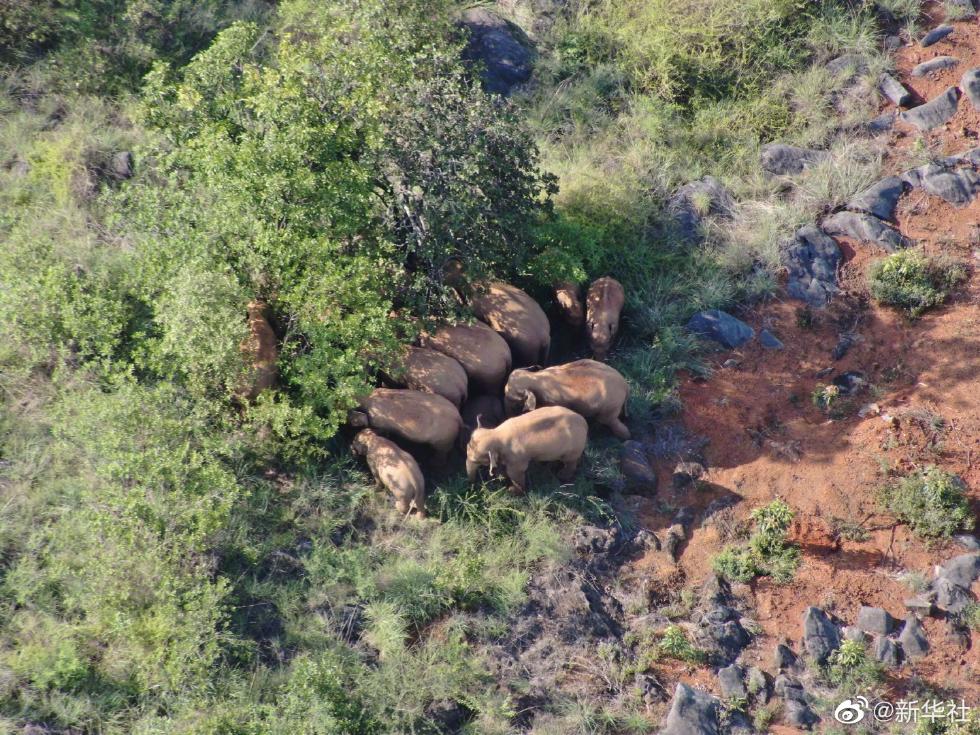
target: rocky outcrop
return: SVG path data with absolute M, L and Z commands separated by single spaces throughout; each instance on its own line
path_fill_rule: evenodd
M 667 211 L 672 218 L 682 239 L 694 242 L 701 239 L 701 227 L 705 216 L 730 216 L 734 208 L 734 200 L 721 182 L 712 176 L 707 176 L 700 180 L 691 182 L 679 188 L 668 200 Z
M 700 312 L 691 317 L 687 324 L 687 329 L 694 334 L 706 339 L 712 340 L 730 349 L 735 349 L 754 337 L 755 333 L 754 329 L 744 322 L 726 312 L 715 309 Z
M 924 104 L 901 113 L 901 119 L 924 132 L 931 130 L 945 123 L 955 115 L 958 106 L 959 92 L 957 87 L 950 87 L 941 94 Z
M 814 226 L 804 226 L 796 232 L 792 241 L 783 251 L 783 261 L 788 271 L 786 289 L 790 296 L 804 301 L 809 305 L 816 308 L 824 307 L 838 291 L 837 282 L 837 272 L 842 259 L 840 248 L 834 240 Z
M 678 683 L 669 711 L 659 735 L 718 735 L 721 731 L 719 723 L 719 701 L 709 694 L 696 690 L 685 684 Z
M 841 641 L 839 628 L 822 609 L 812 606 L 805 610 L 803 620 L 803 641 L 805 650 L 817 663 L 822 664 L 826 662 L 832 652 L 839 648 Z
M 822 229 L 829 235 L 840 237 L 846 237 L 860 241 L 871 243 L 891 252 L 907 247 L 910 243 L 900 232 L 873 216 L 861 213 L 841 211 L 824 219 L 821 224 Z
M 483 85 L 487 91 L 507 96 L 516 87 L 529 79 L 533 70 L 534 54 L 519 28 L 484 7 L 476 7 L 465 10 L 459 24 L 470 34 L 463 54 L 464 60 L 480 65 Z

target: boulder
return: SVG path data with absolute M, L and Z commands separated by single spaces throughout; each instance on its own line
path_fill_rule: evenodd
M 484 7 L 475 7 L 467 10 L 462 14 L 460 25 L 469 32 L 469 37 L 463 56 L 465 60 L 481 65 L 482 82 L 487 91 L 507 96 L 517 85 L 524 83 L 530 78 L 533 68 L 534 53 L 525 43 L 520 29 Z
M 901 179 L 911 187 L 919 189 L 955 205 L 965 205 L 972 201 L 980 190 L 980 175 L 970 168 L 954 168 L 959 160 L 952 158 L 940 163 L 932 163 L 917 167 L 902 174 Z
M 658 479 L 655 470 L 650 464 L 645 449 L 639 441 L 630 440 L 623 443 L 620 452 L 620 469 L 624 477 L 627 491 L 649 495 L 655 494 L 657 490 Z
M 980 69 L 971 69 L 964 73 L 961 79 L 960 88 L 966 95 L 975 109 L 980 110 Z
M 909 244 L 907 239 L 899 232 L 877 218 L 866 214 L 846 211 L 842 211 L 825 218 L 820 225 L 826 234 L 833 236 L 846 237 L 865 242 L 869 242 L 892 252 L 905 247 Z
M 719 687 L 723 697 L 727 699 L 747 699 L 748 693 L 744 683 L 744 671 L 736 663 L 718 670 Z
M 784 723 L 792 727 L 806 730 L 810 730 L 820 719 L 816 714 L 806 703 L 795 700 L 789 700 L 784 704 L 783 717 Z
M 908 107 L 913 99 L 912 94 L 899 81 L 889 74 L 885 73 L 881 77 L 879 81 L 879 89 L 883 95 L 897 106 Z
M 968 534 L 959 534 L 954 536 L 953 535 L 953 540 L 961 546 L 970 551 L 980 551 L 980 542 L 974 535 Z
M 853 197 L 846 205 L 847 209 L 871 215 L 881 220 L 894 221 L 894 213 L 898 202 L 905 190 L 906 184 L 899 176 L 889 176 L 877 182 Z
M 954 557 L 938 568 L 937 577 L 942 577 L 959 586 L 968 589 L 976 579 L 980 578 L 980 553 L 968 553 Z
M 842 259 L 840 248 L 833 239 L 815 227 L 809 225 L 801 228 L 796 232 L 792 241 L 784 250 L 783 261 L 788 271 L 786 288 L 789 296 L 804 301 L 811 307 L 818 308 L 825 306 L 838 291 L 837 282 L 837 271 Z
M 763 329 L 760 331 L 759 338 L 760 344 L 767 349 L 780 350 L 784 348 L 784 344 L 774 335 L 768 329 Z
M 719 180 L 711 176 L 707 176 L 702 179 L 688 183 L 678 189 L 668 200 L 667 209 L 677 226 L 679 232 L 685 240 L 696 241 L 701 240 L 701 226 L 704 216 L 730 216 L 734 208 L 734 201 L 729 192 Z
M 942 24 L 931 30 L 923 37 L 920 43 L 922 47 L 928 47 L 944 39 L 954 32 L 954 27 L 947 24 Z
M 682 489 L 694 484 L 705 474 L 705 468 L 699 463 L 691 461 L 684 461 L 678 463 L 675 467 L 672 476 L 672 483 L 675 489 Z
M 769 701 L 770 691 L 770 683 L 767 674 L 758 667 L 753 666 L 749 668 L 747 675 L 747 687 L 748 691 L 756 701 L 764 704 Z
M 887 635 L 893 630 L 895 621 L 884 609 L 877 607 L 861 606 L 858 613 L 856 625 L 860 630 L 870 634 Z
M 779 671 L 797 667 L 798 659 L 796 655 L 789 647 L 784 644 L 778 644 L 774 651 L 774 656 L 773 660 L 774 668 Z
M 958 88 L 954 86 L 948 88 L 941 94 L 924 104 L 901 113 L 901 119 L 923 132 L 931 130 L 945 123 L 953 117 L 957 110 L 959 95 Z
M 698 336 L 715 341 L 730 349 L 739 347 L 754 337 L 755 331 L 749 325 L 724 311 L 715 309 L 700 312 L 691 317 L 687 324 L 687 329 Z
M 680 682 L 676 687 L 671 706 L 659 735 L 716 735 L 720 734 L 718 700 L 706 693 L 696 690 Z
M 134 172 L 133 156 L 131 152 L 127 151 L 119 151 L 112 156 L 109 168 L 112 175 L 118 179 L 127 179 L 132 177 Z
M 774 688 L 775 693 L 787 701 L 796 701 L 805 702 L 805 692 L 802 684 L 797 678 L 781 672 L 775 679 Z
M 842 630 L 842 635 L 844 640 L 862 642 L 864 641 L 865 634 L 863 630 L 856 625 L 854 626 L 844 626 Z
M 911 76 L 916 77 L 924 77 L 931 73 L 954 67 L 959 63 L 959 60 L 951 56 L 939 56 L 916 65 L 911 72 Z
M 926 655 L 929 650 L 929 644 L 922 626 L 918 618 L 914 616 L 909 616 L 906 621 L 898 640 L 901 645 L 906 656 L 910 658 L 920 658 Z
M 761 153 L 761 166 L 764 171 L 777 175 L 797 174 L 819 162 L 826 156 L 825 152 L 811 149 L 807 149 L 780 143 L 773 143 L 763 146 Z
M 803 618 L 803 639 L 805 650 L 816 661 L 821 664 L 825 663 L 831 653 L 839 647 L 841 642 L 839 629 L 824 611 L 811 605 L 805 610 Z
M 944 577 L 939 577 L 934 581 L 932 588 L 935 593 L 935 603 L 938 608 L 949 613 L 957 614 L 963 611 L 973 600 L 971 593 L 963 587 Z
M 895 668 L 901 664 L 902 653 L 900 648 L 895 642 L 888 638 L 883 636 L 875 637 L 872 652 L 874 659 L 888 667 Z

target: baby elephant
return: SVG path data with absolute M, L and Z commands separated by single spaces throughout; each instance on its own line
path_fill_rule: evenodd
M 564 482 L 570 481 L 574 475 L 587 441 L 588 425 L 583 417 L 564 407 L 556 406 L 541 408 L 507 420 L 494 429 L 476 428 L 466 448 L 466 469 L 470 481 L 475 481 L 479 466 L 501 467 L 511 482 L 515 493 L 524 494 L 527 468 L 532 461 L 544 462 L 559 461 L 562 465 L 557 477 Z
M 588 419 L 593 419 L 605 426 L 620 440 L 630 439 L 630 432 L 621 419 L 625 414 L 627 401 L 629 397 L 629 385 L 617 370 L 603 363 L 587 359 L 583 359 L 562 365 L 544 369 L 519 369 L 512 372 L 505 387 L 504 399 L 508 416 L 522 411 L 532 411 L 539 406 L 563 406 Z
M 407 452 L 398 447 L 394 442 L 380 436 L 370 429 L 364 429 L 357 434 L 351 446 L 353 453 L 365 457 L 370 470 L 377 484 L 389 490 L 396 499 L 396 507 L 399 512 L 406 515 L 414 508 L 420 518 L 425 518 L 425 487 L 423 475 L 415 459 Z
M 610 277 L 603 277 L 595 281 L 589 288 L 586 300 L 586 328 L 589 344 L 594 356 L 597 360 L 605 360 L 610 350 L 619 328 L 620 315 L 625 301 L 623 286 L 616 280 Z

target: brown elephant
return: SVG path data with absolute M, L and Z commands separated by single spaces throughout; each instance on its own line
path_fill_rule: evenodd
M 435 350 L 456 360 L 460 363 L 474 388 L 491 393 L 499 392 L 504 383 L 512 365 L 511 351 L 504 339 L 486 324 L 476 322 L 472 324 L 460 324 L 443 326 L 432 335 L 423 335 L 421 342 L 423 347 Z
M 425 518 L 425 483 L 421 470 L 413 457 L 390 440 L 382 437 L 370 429 L 363 429 L 355 437 L 350 448 L 354 454 L 365 457 L 369 468 L 377 484 L 386 488 L 395 498 L 397 511 L 406 515 L 414 508 L 420 518 Z
M 475 429 L 480 427 L 485 428 L 493 428 L 506 418 L 503 402 L 497 395 L 480 394 L 470 398 L 463 405 L 460 412 L 463 422 L 463 428 L 460 433 L 459 440 L 460 448 L 464 449 Z
M 248 317 L 248 335 L 241 343 L 240 350 L 246 365 L 247 373 L 235 394 L 243 401 L 254 401 L 263 390 L 272 388 L 276 385 L 278 373 L 277 368 L 278 356 L 277 337 L 268 319 L 268 305 L 264 302 L 256 300 L 249 303 L 246 308 Z
M 544 407 L 510 419 L 492 429 L 476 428 L 466 448 L 466 469 L 470 481 L 475 480 L 479 467 L 489 465 L 491 472 L 498 466 L 502 468 L 517 493 L 524 493 L 527 468 L 532 461 L 544 462 L 559 461 L 562 465 L 557 477 L 565 483 L 573 478 L 586 445 L 588 430 L 587 421 L 581 416 L 563 406 Z
M 501 282 L 488 283 L 472 297 L 470 305 L 475 315 L 503 337 L 511 349 L 514 365 L 545 364 L 550 348 L 550 324 L 546 315 L 538 303 L 521 289 Z
M 352 411 L 348 421 L 354 427 L 373 428 L 378 434 L 394 436 L 413 443 L 431 446 L 435 453 L 434 462 L 444 463 L 456 441 L 463 422 L 456 407 L 442 396 L 404 389 L 377 388 L 368 396 L 359 400 L 361 411 Z
M 582 328 L 585 322 L 585 313 L 580 284 L 566 281 L 554 285 L 554 296 L 557 307 L 563 321 L 577 332 Z
M 505 407 L 508 415 L 514 415 L 522 410 L 531 411 L 541 406 L 563 406 L 588 419 L 593 419 L 605 426 L 620 440 L 630 439 L 630 432 L 621 419 L 625 414 L 630 391 L 628 383 L 616 369 L 595 360 L 583 359 L 562 365 L 539 370 L 519 369 L 512 372 L 505 387 L 504 395 Z
M 432 349 L 410 346 L 406 350 L 398 372 L 393 377 L 393 382 L 401 384 L 410 389 L 442 396 L 459 408 L 467 398 L 468 390 L 468 376 L 460 363 L 454 358 Z
M 595 281 L 589 288 L 586 301 L 586 329 L 590 347 L 596 360 L 605 360 L 618 332 L 621 312 L 625 302 L 625 295 L 622 285 L 616 280 L 610 277 L 604 277 Z

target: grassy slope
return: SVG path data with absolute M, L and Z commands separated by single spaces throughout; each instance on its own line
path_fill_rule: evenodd
M 15 340 L 4 340 L 0 540 L 4 556 L 0 606 L 0 710 L 9 728 L 32 722 L 96 732 L 258 733 L 427 731 L 429 705 L 446 699 L 464 703 L 475 732 L 506 732 L 512 714 L 506 694 L 489 682 L 475 649 L 506 630 L 507 617 L 520 605 L 528 575 L 568 558 L 567 527 L 609 512 L 594 488 L 614 473 L 609 445 L 591 451 L 587 470 L 573 489 L 558 495 L 543 475 L 532 498 L 517 502 L 499 491 L 466 488 L 456 475 L 437 480 L 430 504 L 441 524 L 403 523 L 341 452 L 327 465 L 272 470 L 251 453 L 239 433 L 169 388 L 128 380 L 101 386 L 73 366 L 73 353 L 118 349 L 102 340 L 138 326 L 119 323 L 111 305 L 127 291 L 125 243 L 114 240 L 95 192 L 112 182 L 100 173 L 112 152 L 134 146 L 144 135 L 127 121 L 126 104 L 96 88 L 72 92 L 79 61 L 92 56 L 92 24 L 81 37 L 5 78 L 0 135 L 4 287 L 19 288 L 18 272 L 44 272 L 44 290 L 21 299 Z M 875 173 L 875 152 L 837 135 L 831 104 L 837 83 L 812 64 L 849 50 L 873 53 L 872 18 L 832 8 L 812 16 L 791 2 L 609 2 L 574 10 L 539 41 L 543 52 L 533 89 L 518 101 L 538 135 L 548 168 L 560 176 L 559 222 L 540 235 L 576 256 L 592 275 L 611 270 L 627 282 L 630 299 L 624 347 L 617 359 L 639 388 L 636 415 L 668 396 L 674 368 L 696 363 L 696 351 L 679 326 L 691 311 L 757 297 L 772 290 L 780 236 L 868 182 Z M 704 248 L 679 251 L 661 226 L 663 200 L 677 185 L 709 173 L 724 179 L 741 201 L 734 226 L 713 229 Z M 758 145 L 772 138 L 832 148 L 835 158 L 808 174 L 794 198 L 783 200 L 756 168 Z M 627 710 L 597 718 L 600 702 L 562 714 L 566 733 L 653 729 Z M 844 99 L 854 120 L 866 117 L 860 88 Z M 341 633 L 352 619 L 364 627 L 362 642 L 351 647 Z M 122 49 L 127 61 L 117 73 L 122 89 L 132 77 L 134 51 Z M 132 492 L 134 478 L 151 479 L 158 496 Z M 186 59 L 185 45 L 155 53 Z M 92 345 L 65 344 L 66 333 L 88 339 Z M 40 361 L 50 369 L 29 371 L 18 367 Z

